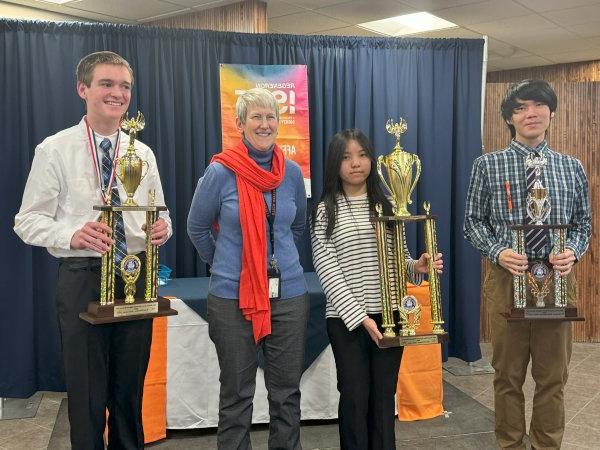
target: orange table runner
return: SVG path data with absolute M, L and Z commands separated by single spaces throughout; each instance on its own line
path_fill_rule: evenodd
M 409 421 L 432 418 L 443 414 L 442 361 L 440 344 L 406 346 L 403 353 L 396 393 L 397 399 L 398 418 L 402 421 Z M 426 281 L 419 286 L 409 286 L 408 293 L 415 296 L 421 305 L 422 311 L 418 332 L 430 332 L 432 328 L 431 322 L 431 310 L 429 298 L 429 285 Z
M 158 317 L 153 320 L 153 327 L 151 351 L 149 363 L 144 384 L 144 388 L 142 408 L 142 416 L 144 431 L 145 443 L 155 442 L 155 441 L 166 438 L 166 406 L 167 356 L 167 317 Z

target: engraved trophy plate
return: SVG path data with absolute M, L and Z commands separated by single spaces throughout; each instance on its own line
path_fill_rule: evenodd
M 106 205 L 94 206 L 94 210 L 101 211 L 101 220 L 115 232 L 116 221 L 115 212 L 127 212 L 146 213 L 145 284 L 143 298 L 136 298 L 136 284 L 142 269 L 142 261 L 136 255 L 126 255 L 119 266 L 124 285 L 125 299 L 115 299 L 115 250 L 114 245 L 101 257 L 100 300 L 89 302 L 87 312 L 80 313 L 80 318 L 91 324 L 97 324 L 144 319 L 178 314 L 176 310 L 171 309 L 169 299 L 157 296 L 158 246 L 151 243 L 150 234 L 151 225 L 158 219 L 160 211 L 165 211 L 167 207 L 155 205 L 155 195 L 153 189 L 148 192 L 149 205 L 138 205 L 133 199 L 140 183 L 147 173 L 148 163 L 144 161 L 136 154 L 134 145 L 137 133 L 145 127 L 145 117 L 139 111 L 136 118 L 128 119 L 126 113 L 122 119 L 121 126 L 123 130 L 129 131 L 129 143 L 125 156 L 115 159 L 115 172 L 127 194 L 127 200 L 120 206 L 112 206 L 108 200 Z
M 405 222 L 423 222 L 425 227 L 425 245 L 427 253 L 434 256 L 438 253 L 435 226 L 436 218 L 430 214 L 430 206 L 428 202 L 424 202 L 425 215 L 411 215 L 407 208 L 412 202 L 411 197 L 421 173 L 421 165 L 418 156 L 404 151 L 400 144 L 400 136 L 407 131 L 407 122 L 402 118 L 395 124 L 391 119 L 386 122 L 386 130 L 396 138 L 396 143 L 391 153 L 385 156 L 380 156 L 377 161 L 377 170 L 383 184 L 391 194 L 394 204 L 394 216 L 384 216 L 380 205 L 376 205 L 377 216 L 372 219 L 375 225 L 382 308 L 382 319 L 383 337 L 378 344 L 381 348 L 438 343 L 449 338 L 443 327 L 441 296 L 439 286 L 439 277 L 433 266 L 433 258 L 428 261 L 429 297 L 431 308 L 431 329 L 429 333 L 419 328 L 422 308 L 417 299 L 407 293 L 408 276 L 406 267 Z M 399 337 L 394 330 L 395 326 L 393 313 L 396 302 L 398 306 L 400 333 Z M 393 242 L 392 249 L 387 244 L 388 233 L 392 234 Z M 381 168 L 385 166 L 385 175 Z

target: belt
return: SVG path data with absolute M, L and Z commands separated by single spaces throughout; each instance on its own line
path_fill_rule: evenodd
M 71 269 L 88 269 L 97 268 L 101 267 L 101 257 L 64 257 L 59 259 L 60 264 L 66 266 Z M 141 252 L 136 255 L 143 262 L 145 262 L 145 252 Z

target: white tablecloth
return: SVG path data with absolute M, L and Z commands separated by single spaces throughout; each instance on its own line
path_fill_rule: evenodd
M 215 348 L 208 335 L 208 324 L 181 300 L 172 298 L 170 306 L 180 313 L 175 316 L 170 316 L 168 320 L 167 353 L 167 428 L 179 429 L 216 427 L 218 423 L 219 367 Z M 302 420 L 337 418 L 337 408 L 339 396 L 336 386 L 335 362 L 329 345 L 304 373 L 300 384 Z M 254 400 L 253 423 L 269 423 L 267 395 L 263 371 L 259 368 L 257 372 L 256 389 Z

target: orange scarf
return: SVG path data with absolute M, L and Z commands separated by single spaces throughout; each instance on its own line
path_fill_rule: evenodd
M 248 150 L 241 140 L 235 147 L 227 149 L 213 157 L 211 162 L 218 162 L 233 171 L 236 175 L 240 221 L 242 236 L 242 255 L 239 292 L 239 306 L 245 318 L 252 321 L 253 331 L 255 342 L 259 342 L 263 338 L 271 333 L 270 304 L 268 293 L 267 266 L 266 222 L 266 207 L 262 193 L 276 189 L 284 179 L 285 171 L 285 161 L 283 153 L 277 145 L 274 146 L 271 171 L 263 170 L 249 155 Z

